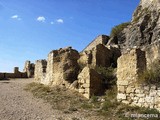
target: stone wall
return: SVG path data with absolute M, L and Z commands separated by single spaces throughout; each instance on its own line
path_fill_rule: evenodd
M 85 51 L 80 53 L 80 58 L 78 60 L 79 65 L 82 67 L 88 65 L 86 64 L 91 64 L 92 62 L 92 51 Z
M 83 65 L 88 65 L 88 64 L 92 66 L 97 66 L 108 67 L 113 66 L 111 67 L 116 67 L 117 65 L 117 60 L 119 56 L 120 58 L 121 54 L 120 49 L 115 47 L 107 46 L 107 47 L 102 44 L 100 44 L 96 45 L 91 51 L 85 51 L 81 53 L 80 54 L 79 64 L 85 66 Z
M 139 81 L 140 79 L 139 75 L 146 69 L 146 61 L 145 52 L 140 50 L 141 49 L 134 49 L 129 52 L 123 55 L 118 59 L 117 76 L 117 82 L 118 92 L 117 97 L 118 101 L 128 104 L 135 106 L 134 105 L 142 107 L 156 108 L 156 109 L 160 110 L 160 88 L 158 88 L 154 85 L 147 85 L 143 83 L 143 84 L 138 83 L 138 79 Z
M 30 78 L 34 76 L 34 72 L 35 64 L 30 62 L 31 61 L 26 61 L 25 63 L 24 70 L 23 71 L 27 73 L 28 78 Z
M 41 81 L 45 80 L 46 71 L 47 65 L 47 61 L 45 60 L 37 60 L 35 63 L 35 67 L 34 76 L 34 80 L 37 81 L 41 82 Z
M 48 56 L 47 63 L 46 77 L 44 81 L 42 82 L 43 84 L 52 85 L 62 85 L 67 86 L 71 83 L 73 83 L 73 81 L 77 79 L 78 74 L 79 70 L 79 66 L 77 62 L 77 61 L 79 58 L 79 53 L 75 50 L 70 47 L 67 48 L 56 50 L 51 51 Z
M 99 95 L 104 89 L 103 90 L 103 85 L 101 75 L 100 75 L 93 69 L 88 68 L 90 67 L 85 67 L 78 76 L 78 92 L 82 94 L 85 97 L 89 99 L 91 96 L 95 95 Z
M 14 73 L 0 73 L 0 79 L 2 80 L 3 79 L 16 78 L 27 78 L 27 74 L 24 72 L 20 72 L 18 67 L 15 67 L 14 69 Z
M 109 37 L 109 36 L 104 35 L 100 35 L 92 41 L 83 51 L 88 51 L 93 49 L 96 45 L 101 44 L 106 45 L 108 43 Z

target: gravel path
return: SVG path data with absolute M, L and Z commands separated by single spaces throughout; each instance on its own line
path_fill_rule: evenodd
M 55 110 L 51 108 L 50 104 L 45 102 L 41 99 L 34 98 L 32 94 L 23 90 L 25 85 L 31 82 L 33 82 L 33 79 L 14 79 L 12 80 L 0 81 L 0 120 L 102 120 L 102 118 L 100 118 L 97 116 L 93 116 L 93 113 L 88 113 L 90 112 L 84 111 L 82 112 L 78 111 L 71 113 L 65 113 L 62 111 Z

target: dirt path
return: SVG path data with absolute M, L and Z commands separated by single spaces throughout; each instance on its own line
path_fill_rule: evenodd
M 78 111 L 71 114 L 66 114 L 62 112 L 64 111 L 53 110 L 50 105 L 51 104 L 46 103 L 41 99 L 34 98 L 32 94 L 23 90 L 25 85 L 34 81 L 31 79 L 16 79 L 14 80 L 4 81 L 0 81 L 0 120 L 98 120 L 99 118 L 93 116 L 86 112 L 80 112 Z

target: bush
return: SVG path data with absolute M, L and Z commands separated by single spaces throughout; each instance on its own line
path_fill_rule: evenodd
M 96 65 L 95 69 L 102 77 L 105 82 L 107 82 L 107 85 L 111 86 L 116 84 L 116 78 L 115 71 L 116 69 L 112 67 L 106 68 L 107 67 L 97 66 Z
M 125 22 L 127 23 L 122 23 L 112 28 L 110 35 L 111 37 L 118 36 L 119 33 L 131 23 L 129 22 Z
M 150 66 L 150 69 L 145 70 L 141 75 L 140 73 L 140 77 L 138 83 L 140 83 L 153 84 L 158 85 L 160 82 L 160 65 L 159 61 L 157 61 L 153 62 Z

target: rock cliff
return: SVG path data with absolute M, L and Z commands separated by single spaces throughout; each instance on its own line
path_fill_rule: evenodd
M 160 0 L 141 0 L 140 3 L 136 9 L 133 14 L 132 19 L 129 25 L 124 29 L 116 36 L 114 36 L 114 39 L 116 39 L 118 40 L 113 40 L 113 37 L 112 40 L 113 41 L 117 41 L 121 48 L 123 52 L 124 50 L 134 48 L 135 46 L 139 48 L 143 48 L 147 45 L 149 45 L 155 42 L 160 40 L 160 4 Z M 115 44 L 117 44 L 116 42 Z

